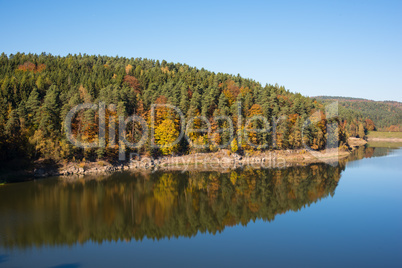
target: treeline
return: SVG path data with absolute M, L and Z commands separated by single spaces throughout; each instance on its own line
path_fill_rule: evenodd
M 174 140 L 183 127 L 179 122 L 177 113 L 164 107 L 156 109 L 154 127 L 155 135 L 153 141 L 150 136 L 140 149 L 124 148 L 127 153 L 131 152 L 154 155 L 167 154 L 183 154 L 199 151 L 207 152 L 227 148 L 233 151 L 240 151 L 279 148 L 277 149 L 300 148 L 305 144 L 316 150 L 324 149 L 327 144 L 343 145 L 348 136 L 364 136 L 365 129 L 364 122 L 355 117 L 352 121 L 337 117 L 329 119 L 325 117 L 323 104 L 299 94 L 291 93 L 282 86 L 274 85 L 262 85 L 252 80 L 232 75 L 212 72 L 192 67 L 185 64 L 162 62 L 147 59 L 81 55 L 55 56 L 43 53 L 39 55 L 18 53 L 9 55 L 0 55 L 0 162 L 23 157 L 33 160 L 40 158 L 73 160 L 116 159 L 119 152 L 126 145 L 119 142 L 118 115 L 128 116 L 135 114 L 144 118 L 147 124 L 151 127 L 151 104 L 171 104 L 181 109 L 187 120 L 197 116 L 202 116 L 208 119 L 211 124 L 212 132 L 208 134 L 199 132 L 186 133 L 189 139 L 184 139 L 177 145 L 169 148 L 155 149 L 151 144 L 165 145 Z M 106 104 L 105 119 L 107 128 L 104 148 L 79 148 L 71 144 L 64 133 L 65 117 L 72 108 L 81 103 L 101 103 Z M 86 143 L 99 141 L 99 111 L 88 109 L 77 112 L 72 122 L 72 134 L 80 141 Z M 244 135 L 246 127 L 244 117 L 261 116 L 267 118 L 276 131 L 264 132 L 252 131 Z M 124 138 L 129 142 L 138 142 L 141 138 L 142 126 L 137 122 L 130 122 L 125 129 Z M 232 118 L 235 129 L 232 140 L 229 129 L 230 125 L 227 120 L 217 119 L 220 115 Z M 205 128 L 206 123 L 199 118 L 193 121 L 192 129 Z M 252 128 L 263 128 L 263 120 L 255 120 L 247 127 Z M 327 132 L 327 125 L 332 128 L 330 132 L 339 134 L 331 136 Z M 246 142 L 247 138 L 253 144 L 258 146 L 252 146 Z M 238 144 L 239 136 L 246 137 Z M 313 123 L 306 125 L 307 119 Z M 198 145 L 205 145 L 201 150 Z M 239 117 L 239 103 L 241 108 Z
M 340 114 L 341 117 L 357 118 L 361 118 L 370 124 L 374 123 L 374 129 L 368 125 L 368 130 L 391 131 L 402 131 L 402 103 L 394 101 L 374 101 L 365 99 L 341 97 L 319 96 L 315 98 L 324 102 L 327 103 L 334 101 L 338 101 L 340 106 L 342 107 Z

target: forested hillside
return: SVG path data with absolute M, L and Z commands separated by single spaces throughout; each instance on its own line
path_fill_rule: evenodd
M 211 124 L 212 132 L 208 134 L 199 132 L 188 133 L 189 140 L 184 139 L 176 146 L 159 149 L 152 148 L 151 144 L 164 145 L 174 140 L 183 127 L 179 122 L 177 114 L 166 108 L 157 108 L 153 128 L 155 132 L 154 141 L 149 137 L 141 148 L 124 148 L 128 153 L 133 152 L 156 156 L 166 154 L 184 154 L 200 151 L 206 152 L 218 150 L 223 147 L 240 152 L 248 150 L 302 148 L 304 143 L 314 149 L 323 149 L 327 142 L 343 144 L 349 135 L 357 135 L 364 136 L 364 125 L 357 116 L 346 121 L 338 118 L 331 118 L 332 126 L 340 131 L 338 135 L 328 142 L 326 115 L 321 112 L 316 124 L 311 124 L 304 128 L 304 136 L 302 137 L 303 123 L 318 110 L 323 108 L 322 104 L 300 94 L 291 93 L 282 86 L 274 85 L 262 85 L 252 80 L 227 74 L 217 73 L 191 67 L 185 64 L 161 62 L 147 59 L 81 55 L 70 55 L 63 57 L 46 54 L 23 54 L 7 55 L 3 53 L 0 57 L 0 162 L 19 157 L 35 160 L 41 158 L 71 161 L 105 159 L 116 159 L 120 149 L 126 145 L 119 143 L 118 115 L 128 116 L 134 114 L 145 118 L 147 124 L 151 127 L 150 110 L 152 104 L 171 104 L 181 109 L 187 120 L 196 116 L 205 116 Z M 82 103 L 98 103 L 104 102 L 107 108 L 105 114 L 107 126 L 105 148 L 77 148 L 68 141 L 64 132 L 65 118 L 72 107 Z M 99 138 L 99 112 L 95 110 L 80 110 L 72 121 L 73 135 L 83 142 L 96 142 Z M 251 131 L 246 135 L 252 143 L 261 147 L 253 148 L 243 140 L 241 144 L 237 144 L 236 136 L 245 134 L 245 118 L 259 114 L 269 119 L 271 126 L 277 121 L 277 128 L 275 132 L 263 132 Z M 126 128 L 125 138 L 132 143 L 141 140 L 141 124 L 130 122 Z M 229 123 L 225 120 L 221 120 L 216 116 L 228 116 L 233 119 L 235 139 L 230 140 Z M 206 127 L 202 120 L 196 119 L 193 123 L 193 129 Z M 252 128 L 262 128 L 262 120 L 256 120 L 251 123 Z M 241 112 L 242 120 L 238 121 L 238 103 L 241 103 Z M 202 150 L 194 147 L 200 144 L 205 146 Z
M 362 118 L 372 120 L 378 130 L 387 131 L 402 131 L 402 103 L 394 101 L 376 101 L 357 98 L 339 97 L 321 96 L 315 97 L 315 98 L 324 102 L 339 101 L 340 106 L 345 109 L 340 109 L 341 113 L 340 115 L 345 118 L 350 114 L 354 117 L 357 115 Z

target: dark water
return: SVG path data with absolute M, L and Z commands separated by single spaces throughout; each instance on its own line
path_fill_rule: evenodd
M 402 149 L 370 148 L 361 148 L 352 155 L 348 161 L 342 161 L 336 166 L 321 164 L 277 170 L 246 170 L 223 173 L 214 172 L 196 173 L 158 173 L 147 175 L 120 173 L 107 177 L 69 181 L 56 178 L 0 186 L 0 267 L 11 267 L 246 267 L 402 267 Z

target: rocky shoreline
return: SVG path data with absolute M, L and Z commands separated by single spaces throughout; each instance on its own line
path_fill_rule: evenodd
M 350 137 L 347 142 L 348 142 L 348 145 L 353 148 L 356 147 L 363 146 L 368 143 L 367 142 L 366 140 L 360 138 Z
M 303 166 L 315 163 L 323 163 L 332 164 L 349 156 L 354 149 L 367 143 L 364 139 L 351 139 L 347 142 L 349 146 L 345 146 L 341 149 L 332 149 L 321 151 L 315 151 L 303 149 L 289 150 L 272 150 L 261 152 L 257 151 L 251 152 L 245 152 L 241 155 L 225 150 L 213 153 L 200 153 L 187 155 L 162 157 L 156 159 L 144 156 L 137 157 L 135 160 L 116 163 L 110 163 L 105 161 L 85 162 L 45 163 L 44 160 L 35 162 L 33 166 L 30 170 L 26 169 L 0 174 L 0 183 L 9 182 L 25 181 L 40 178 L 60 176 L 65 177 L 88 176 L 86 175 L 98 176 L 110 174 L 116 172 L 127 172 L 150 173 L 158 171 L 214 171 L 225 172 L 236 169 L 247 168 L 284 168 L 292 166 Z
M 87 163 L 66 163 L 60 167 L 38 168 L 34 170 L 33 175 L 36 178 L 40 178 L 56 176 L 87 175 L 102 175 L 120 171 L 143 172 L 168 171 L 218 171 L 223 172 L 230 170 L 248 167 L 256 169 L 261 168 L 284 168 L 292 166 L 302 166 L 314 163 L 324 162 L 325 163 L 333 163 L 350 155 L 350 150 L 344 150 L 334 149 L 318 152 L 299 149 L 297 150 L 276 150 L 264 152 L 254 152 L 251 154 L 241 155 L 225 150 L 215 153 L 201 153 L 179 156 L 164 157 L 156 159 L 146 157 L 142 157 L 131 161 L 113 164 L 102 161 Z

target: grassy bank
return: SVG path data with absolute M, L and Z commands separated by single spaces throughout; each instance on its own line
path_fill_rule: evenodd
M 368 138 L 370 139 L 374 138 L 393 139 L 402 139 L 402 132 L 388 132 L 374 131 L 370 131 L 367 135 Z
M 367 134 L 367 139 L 369 143 L 369 145 L 375 143 L 377 143 L 372 147 L 401 147 L 402 143 L 402 132 L 388 132 L 372 131 Z M 380 143 L 388 143 L 386 144 L 378 144 Z M 389 143 L 393 143 L 393 145 L 389 145 Z
M 368 147 L 377 147 L 394 148 L 398 148 L 402 147 L 402 142 L 398 142 L 380 141 L 369 141 L 367 144 Z

